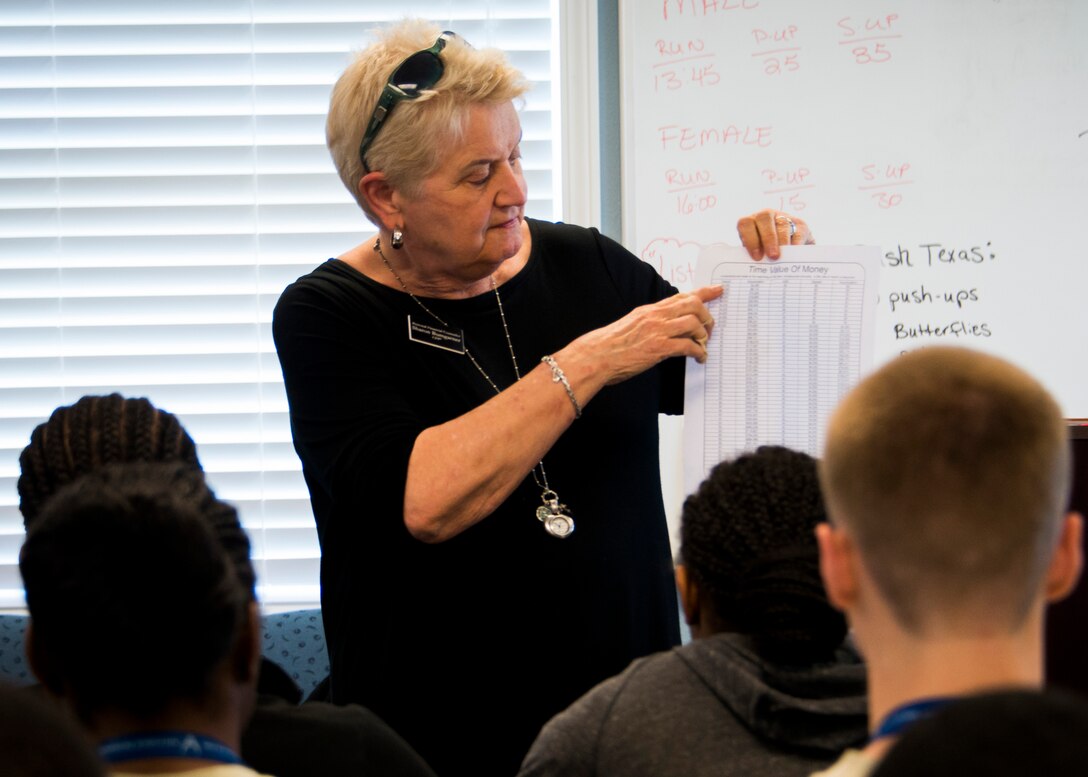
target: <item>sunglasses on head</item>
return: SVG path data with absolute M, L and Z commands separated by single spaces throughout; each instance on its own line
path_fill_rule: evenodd
M 444 64 L 438 55 L 445 47 L 448 41 L 456 37 L 456 33 L 444 31 L 431 48 L 414 53 L 401 62 L 389 78 L 383 89 L 376 106 L 371 116 L 359 148 L 359 153 L 365 172 L 371 172 L 364 156 L 395 105 L 401 101 L 418 99 L 422 91 L 432 88 L 439 80 L 444 72 Z

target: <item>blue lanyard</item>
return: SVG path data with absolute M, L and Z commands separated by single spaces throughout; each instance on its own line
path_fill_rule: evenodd
M 242 764 L 240 757 L 224 743 L 214 738 L 196 733 L 181 731 L 160 731 L 128 735 L 107 740 L 101 743 L 99 747 L 100 756 L 108 763 L 119 763 L 138 759 L 159 758 L 189 758 L 206 760 L 229 764 Z
M 898 735 L 918 721 L 929 717 L 941 708 L 953 701 L 955 697 L 933 697 L 905 704 L 895 708 L 883 719 L 871 737 L 872 740 Z

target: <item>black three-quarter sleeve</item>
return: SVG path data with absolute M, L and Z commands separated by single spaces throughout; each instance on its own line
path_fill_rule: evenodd
M 402 516 L 402 502 L 408 461 L 416 437 L 426 425 L 398 389 L 398 363 L 385 344 L 397 334 L 387 313 L 363 285 L 347 286 L 333 276 L 354 271 L 331 262 L 325 265 L 326 275 L 316 272 L 285 290 L 274 311 L 273 334 L 282 369 L 291 412 L 292 435 L 310 486 L 318 488 L 322 497 L 342 506 L 369 506 L 362 516 Z M 320 511 L 315 510 L 322 531 Z

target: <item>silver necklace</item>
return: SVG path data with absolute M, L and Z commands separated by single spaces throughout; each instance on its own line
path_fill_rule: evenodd
M 550 488 L 542 458 L 531 471 L 535 483 L 542 490 L 541 497 L 543 504 L 536 509 L 536 516 L 550 535 L 559 538 L 568 537 L 574 530 L 574 522 L 566 505 L 560 503 L 557 493 Z M 447 329 L 451 326 L 430 309 L 410 290 L 385 256 L 381 248 L 380 237 L 375 240 L 373 247 L 383 263 L 397 281 L 405 293 L 426 313 Z M 495 295 L 506 340 L 514 369 L 516 380 L 520 380 L 521 376 L 505 315 L 500 293 L 493 275 L 489 277 L 491 289 Z M 497 394 L 501 393 L 500 388 L 471 353 L 466 343 L 464 349 L 465 354 L 476 369 Z

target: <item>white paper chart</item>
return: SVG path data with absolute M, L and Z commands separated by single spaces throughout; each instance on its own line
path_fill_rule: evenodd
M 779 444 L 819 456 L 827 419 L 841 398 L 872 366 L 873 319 L 880 250 L 874 247 L 797 247 L 785 251 L 782 260 L 754 263 L 743 249 L 712 246 L 703 249 L 696 270 L 699 285 L 722 284 L 725 294 L 709 306 L 716 322 L 705 366 L 689 361 L 685 407 L 685 484 L 690 494 L 717 462 L 766 444 Z

